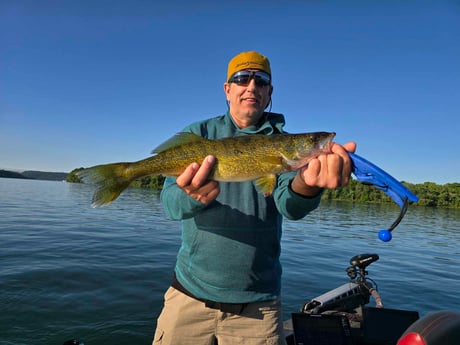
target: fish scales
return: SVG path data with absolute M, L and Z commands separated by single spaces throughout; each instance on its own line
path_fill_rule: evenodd
M 227 181 L 244 181 L 257 178 L 269 174 L 276 174 L 283 171 L 283 160 L 280 152 L 284 151 L 275 136 L 260 136 L 246 136 L 242 137 L 237 141 L 231 141 L 225 146 L 227 151 L 221 158 L 217 155 L 217 162 L 213 176 L 216 180 Z

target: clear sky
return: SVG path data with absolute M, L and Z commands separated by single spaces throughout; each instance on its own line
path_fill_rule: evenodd
M 452 0 L 410 1 L 299 0 L 295 1 L 89 1 L 38 1 L 0 0 L 0 169 L 70 172 L 76 168 L 111 162 L 138 160 L 149 156 L 152 149 L 190 123 L 225 113 L 227 109 L 223 88 L 228 60 L 241 51 L 256 50 L 269 57 L 272 65 L 274 88 L 272 111 L 286 114 L 288 132 L 336 131 L 336 142 L 357 141 L 358 154 L 378 165 L 399 180 L 417 183 L 429 181 L 441 184 L 460 181 L 459 133 L 460 129 L 460 2 Z

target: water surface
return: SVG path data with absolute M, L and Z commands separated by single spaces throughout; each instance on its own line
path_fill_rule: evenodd
M 163 295 L 170 282 L 176 254 L 180 243 L 180 223 L 167 220 L 160 204 L 158 194 L 150 190 L 130 188 L 114 203 L 105 208 L 93 209 L 89 206 L 93 189 L 86 185 L 47 181 L 0 179 L 0 321 L 0 344 L 26 344 L 61 345 L 64 341 L 78 336 L 86 345 L 133 344 L 151 344 L 157 316 L 161 310 Z M 453 209 L 436 209 L 411 207 L 389 243 L 377 240 L 377 231 L 389 226 L 398 214 L 398 206 L 323 202 L 319 208 L 303 220 L 285 223 L 282 245 L 284 314 L 286 318 L 308 300 L 347 281 L 345 269 L 351 256 L 362 253 L 378 253 L 381 259 L 369 267 L 369 276 L 376 281 L 386 307 L 417 310 L 423 315 L 430 311 L 444 309 L 460 310 L 460 211 Z

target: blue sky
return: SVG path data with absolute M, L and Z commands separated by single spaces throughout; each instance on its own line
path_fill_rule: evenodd
M 231 57 L 242 51 L 256 50 L 269 57 L 272 65 L 274 89 L 272 110 L 286 115 L 288 132 L 336 131 L 336 142 L 357 141 L 357 153 L 381 167 L 399 180 L 417 183 L 428 181 L 439 183 L 460 182 L 460 161 L 458 133 L 460 129 L 460 2 L 447 0 L 419 1 L 211 1 L 26 1 L 2 0 L 0 7 L 0 168 L 68 172 L 75 168 L 120 161 L 133 161 L 147 157 L 152 149 L 191 122 L 225 113 L 227 108 L 223 91 L 227 64 Z

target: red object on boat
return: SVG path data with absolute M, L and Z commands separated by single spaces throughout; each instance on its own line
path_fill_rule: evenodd
M 452 311 L 439 311 L 428 314 L 411 325 L 399 339 L 397 345 L 460 345 L 460 314 Z

